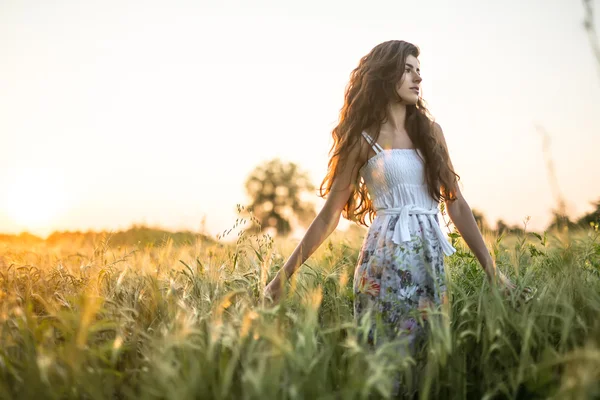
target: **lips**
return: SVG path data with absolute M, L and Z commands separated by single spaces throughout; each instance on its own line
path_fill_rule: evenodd
M 412 87 L 409 89 L 417 92 L 421 91 L 420 90 L 420 89 L 416 87 Z

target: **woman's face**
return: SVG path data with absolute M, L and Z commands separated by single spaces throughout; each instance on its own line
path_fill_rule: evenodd
M 406 60 L 404 72 L 400 82 L 397 84 L 397 92 L 405 104 L 417 104 L 421 91 L 420 63 L 416 57 L 409 55 Z

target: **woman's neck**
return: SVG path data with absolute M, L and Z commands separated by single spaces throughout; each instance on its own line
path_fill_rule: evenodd
M 388 105 L 388 117 L 385 123 L 381 125 L 381 130 L 393 132 L 405 132 L 406 106 L 404 103 L 395 103 Z

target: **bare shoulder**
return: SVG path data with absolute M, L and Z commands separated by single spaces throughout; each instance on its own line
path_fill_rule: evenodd
M 349 154 L 350 161 L 354 164 L 358 164 L 359 168 L 363 166 L 367 161 L 369 157 L 369 151 L 371 150 L 371 146 L 363 135 L 360 135 L 358 142 L 350 149 Z
M 340 163 L 336 168 L 329 195 L 323 208 L 322 212 L 327 220 L 339 217 L 353 190 L 355 190 L 356 184 L 361 167 L 365 164 L 368 151 L 368 144 L 363 140 L 358 139 L 342 154 L 337 156 Z
M 363 165 L 367 162 L 368 157 L 368 153 L 370 146 L 361 134 L 361 137 L 348 147 L 340 157 L 339 161 L 340 163 L 339 176 L 334 186 L 347 187 L 356 181 L 359 172 Z
M 448 148 L 443 131 L 439 123 L 433 121 L 433 128 L 434 134 L 438 140 L 445 150 L 448 161 L 449 166 L 453 172 L 455 170 Z M 456 186 L 456 195 L 458 199 L 462 199 L 463 197 L 458 184 Z
M 437 122 L 433 121 L 433 132 L 435 136 L 443 146 L 447 149 L 447 146 L 444 134 L 441 125 Z

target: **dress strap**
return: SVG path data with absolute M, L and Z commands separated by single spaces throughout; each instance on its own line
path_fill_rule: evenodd
M 362 131 L 362 134 L 372 147 L 375 153 L 377 154 L 382 151 L 383 151 L 383 148 L 370 137 L 372 136 L 368 135 L 365 131 Z

